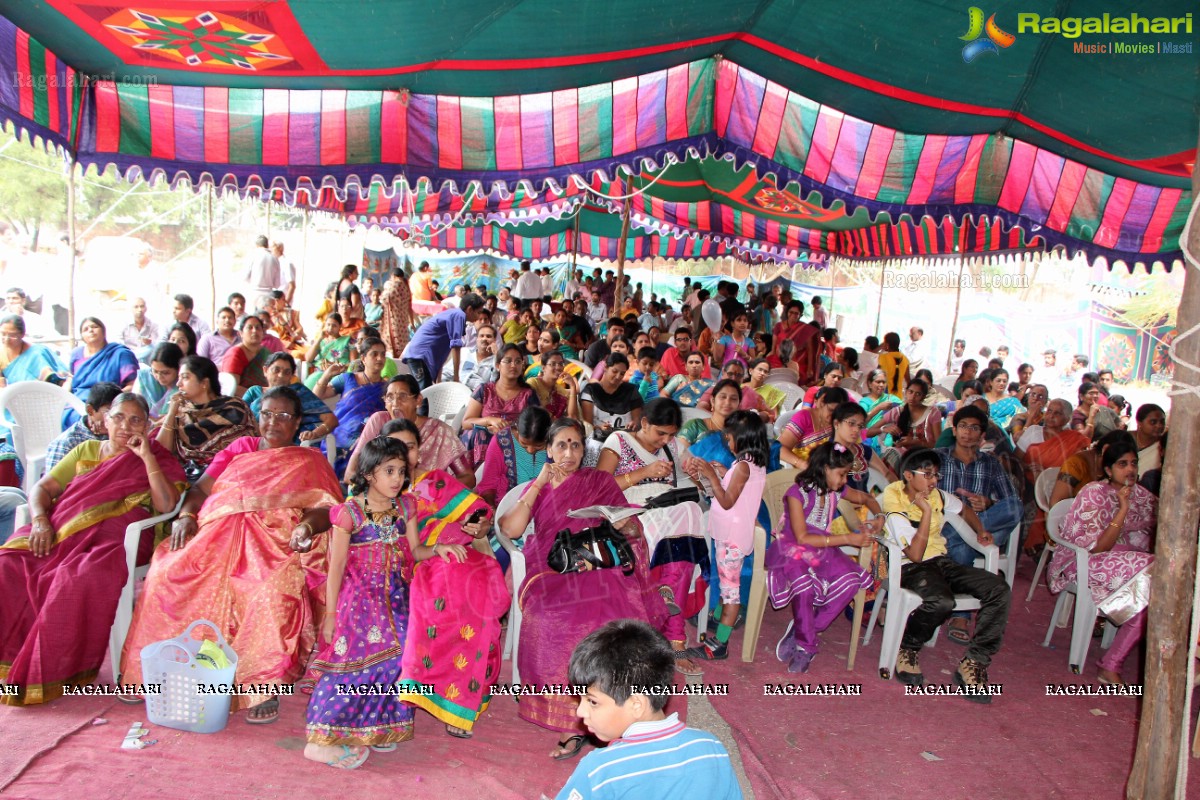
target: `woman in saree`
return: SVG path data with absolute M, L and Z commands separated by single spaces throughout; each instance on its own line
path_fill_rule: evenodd
M 1049 389 L 1044 384 L 1030 385 L 1020 398 L 1025 408 L 1011 419 L 1007 431 L 1015 445 L 1014 450 L 1025 450 L 1030 445 L 1041 439 L 1043 422 L 1049 399 Z M 1024 440 L 1024 445 L 1020 444 Z M 1030 435 L 1026 436 L 1027 431 Z
M 794 360 L 800 368 L 799 376 L 802 380 L 815 373 L 816 353 L 819 340 L 819 330 L 801 320 L 804 309 L 803 303 L 795 300 L 787 304 L 783 319 L 772 332 L 777 352 L 785 339 L 794 343 Z M 780 355 L 780 359 L 785 365 L 789 362 Z
M 649 556 L 637 522 L 629 518 L 618 526 L 627 536 L 633 552 L 633 574 L 626 576 L 620 568 L 593 569 L 561 574 L 548 567 L 547 557 L 559 531 L 566 529 L 574 533 L 599 524 L 600 518 L 576 518 L 568 516 L 569 511 L 594 505 L 629 506 L 614 476 L 595 469 L 582 468 L 586 435 L 582 423 L 566 417 L 553 423 L 547 435 L 549 458 L 536 479 L 528 485 L 519 502 L 499 520 L 500 533 L 514 539 L 520 538 L 531 521 L 535 529 L 523 544 L 528 574 L 518 590 L 522 613 L 521 644 L 517 658 L 522 681 L 527 684 L 562 684 L 572 650 L 588 633 L 610 621 L 625 618 L 643 620 L 661 630 L 669 614 L 648 572 Z M 561 695 L 522 696 L 519 706 L 519 717 L 548 729 L 568 734 L 550 755 L 560 760 L 577 756 L 586 741 L 587 731 L 576 713 L 580 699 Z
M 1091 438 L 1095 432 L 1097 416 L 1103 407 L 1099 401 L 1102 394 L 1098 385 L 1089 381 L 1084 381 L 1080 386 L 1077 393 L 1079 404 L 1072 416 L 1070 423 L 1071 428 Z
M 0 320 L 0 388 L 23 381 L 44 381 L 50 378 L 64 375 L 66 371 L 55 353 L 43 345 L 30 343 L 25 340 L 26 330 L 25 322 L 19 315 L 9 315 Z
M 250 387 L 263 387 L 267 385 L 265 372 L 267 359 L 271 354 L 263 345 L 265 327 L 261 319 L 254 315 L 248 315 L 242 318 L 240 330 L 241 341 L 228 349 L 223 358 L 219 369 L 236 377 L 237 381 L 235 392 L 236 397 L 243 397 Z
M 810 408 L 818 391 L 822 388 L 832 388 L 840 386 L 845 376 L 842 365 L 830 362 L 821 369 L 821 382 L 810 387 L 806 390 L 800 408 Z
M 808 455 L 813 449 L 829 440 L 832 435 L 832 414 L 839 405 L 849 401 L 849 394 L 843 388 L 826 386 L 819 389 L 814 398 L 813 407 L 795 412 L 779 436 L 779 467 L 786 465 L 802 470 L 807 467 Z
M 730 468 L 734 461 L 734 454 L 729 450 L 724 434 L 727 417 L 739 409 L 741 398 L 741 388 L 735 380 L 723 379 L 715 386 L 711 397 L 712 411 L 708 418 L 698 418 L 690 420 L 681 427 L 678 437 L 687 443 L 686 455 L 721 464 L 726 469 Z
M 313 390 L 320 399 L 325 400 L 337 394 L 342 395 L 334 411 L 339 423 L 334 433 L 337 451 L 334 466 L 335 475 L 344 475 L 350 454 L 370 416 L 385 409 L 384 394 L 387 385 L 382 377 L 382 371 L 387 362 L 386 347 L 380 338 L 370 338 L 363 341 L 359 349 L 363 366 L 363 372 L 347 372 L 347 367 L 339 364 L 333 365 L 324 372 Z
M 700 400 L 716 383 L 712 379 L 702 377 L 706 367 L 703 355 L 697 352 L 688 354 L 685 364 L 686 374 L 673 376 L 663 389 L 663 394 L 674 400 L 682 407 L 695 408 Z
M 696 502 L 682 502 L 671 506 L 649 510 L 641 515 L 640 521 L 651 557 L 651 575 L 671 614 L 663 631 L 677 653 L 676 668 L 685 676 L 701 675 L 704 671 L 686 655 L 687 637 L 682 609 L 695 604 L 686 602 L 691 580 L 698 564 L 706 575 L 709 567 L 708 548 L 704 535 L 703 511 Z M 682 464 L 676 438 L 681 426 L 682 413 L 678 405 L 667 398 L 655 398 L 645 405 L 639 427 L 631 431 L 614 431 L 603 444 L 596 469 L 613 474 L 629 502 L 639 505 L 677 486 L 677 465 Z
M 1087 448 L 1090 443 L 1086 436 L 1069 428 L 1072 408 L 1066 400 L 1056 399 L 1049 402 L 1042 418 L 1042 424 L 1028 427 L 1018 445 L 1017 454 L 1025 466 L 1025 475 L 1027 486 L 1034 486 L 1038 477 L 1044 470 L 1057 467 L 1061 469 L 1068 459 Z M 1025 539 L 1024 548 L 1031 556 L 1046 540 L 1045 513 L 1039 508 L 1035 508 L 1034 518 Z M 1026 396 L 1031 406 L 1036 402 L 1035 397 L 1043 390 L 1035 387 Z
M 300 678 L 307 656 L 315 645 L 325 577 L 326 538 L 318 535 L 330 529 L 329 508 L 341 501 L 341 492 L 326 459 L 316 449 L 292 447 L 301 415 L 300 398 L 288 388 L 272 388 L 264 395 L 260 417 L 262 436 L 242 436 L 218 454 L 189 492 L 170 536 L 158 546 L 121 655 L 123 680 L 142 683 L 141 649 L 148 644 L 176 636 L 195 618 L 212 620 L 240 658 L 235 679 L 238 683 L 288 685 Z M 278 717 L 278 700 L 261 695 L 233 697 L 231 709 L 249 708 L 247 723 L 270 723 Z
M 503 340 L 504 344 L 519 344 L 525 341 L 527 331 L 534 323 L 533 312 L 529 309 L 522 309 L 516 319 L 509 319 L 502 323 L 498 333 Z
M 914 378 L 905 389 L 905 401 L 903 405 L 893 408 L 884 414 L 881 420 L 867 428 L 866 436 L 871 437 L 886 434 L 893 437 L 892 446 L 883 448 L 881 456 L 893 470 L 897 470 L 904 454 L 910 449 L 922 447 L 934 447 L 942 430 L 942 413 L 937 405 L 926 405 L 925 401 L 930 389 L 928 383 Z
M 772 369 L 766 359 L 756 359 L 750 363 L 748 380 L 745 388 L 754 391 L 761 397 L 766 408 L 766 416 L 763 421 L 771 425 L 782 411 L 787 395 L 777 387 L 766 383 L 766 379 Z
M 865 387 L 866 392 L 858 401 L 868 417 L 868 428 L 879 423 L 886 412 L 903 404 L 903 400 L 886 392 L 887 380 L 886 373 L 880 369 L 874 369 L 867 375 Z M 864 443 L 877 453 L 881 452 L 883 447 L 892 445 L 890 435 L 871 437 Z
M 254 416 L 258 418 L 264 393 L 271 388 L 287 387 L 294 391 L 301 401 L 302 415 L 299 427 L 299 441 L 319 440 L 333 432 L 338 427 L 338 419 L 326 404 L 301 383 L 293 383 L 295 372 L 295 359 L 287 352 L 280 352 L 269 355 L 266 364 L 267 387 L 254 386 L 249 388 L 243 398 Z
M 172 510 L 187 482 L 176 459 L 147 435 L 148 407 L 144 399 L 131 393 L 117 395 L 105 418 L 108 440 L 89 440 L 74 449 L 37 483 L 29 498 L 33 525 L 23 527 L 0 550 L 0 635 L 0 678 L 18 693 L 0 695 L 0 703 L 20 705 L 48 702 L 63 694 L 64 687 L 87 685 L 96 677 L 108 647 L 108 636 L 128 574 L 124 540 L 127 525 Z M 138 553 L 138 563 L 145 563 L 151 553 L 152 533 L 147 530 Z
M 334 311 L 326 316 L 323 323 L 321 336 L 313 341 L 306 355 L 306 360 L 310 366 L 310 372 L 304 383 L 310 390 L 314 388 L 325 370 L 335 364 L 349 365 L 351 350 L 351 336 L 342 332 L 342 316 Z
M 539 358 L 542 368 L 537 375 L 527 379 L 529 387 L 533 389 L 541 406 L 547 410 L 552 418 L 556 419 L 565 416 L 581 419 L 578 383 L 574 377 L 566 373 L 566 360 L 559 351 L 551 351 L 542 354 Z
M 1163 409 L 1155 404 L 1149 403 L 1139 406 L 1135 418 L 1137 425 L 1133 433 L 1138 447 L 1139 477 L 1151 471 L 1162 468 L 1162 445 L 1166 432 L 1166 415 Z
M 960 372 L 953 386 L 952 393 L 956 399 L 962 399 L 962 389 L 965 384 L 976 379 L 978 374 L 978 362 L 974 359 L 967 359 L 961 363 Z
M 178 392 L 171 397 L 156 436 L 158 443 L 176 454 L 190 482 L 198 480 L 215 456 L 238 438 L 258 435 L 258 429 L 253 416 L 244 401 L 238 398 L 222 396 L 219 389 L 217 368 L 209 359 L 199 356 L 187 356 L 180 362 Z
M 134 391 L 146 399 L 150 407 L 150 416 L 153 421 L 162 417 L 171 396 L 177 392 L 178 372 L 184 354 L 177 345 L 169 342 L 159 342 L 153 349 L 148 357 L 149 366 L 140 367 Z
M 383 395 L 384 410 L 371 415 L 364 425 L 349 459 L 343 477 L 347 482 L 356 473 L 358 458 L 364 443 L 382 434 L 382 429 L 393 420 L 406 419 L 415 424 L 419 432 L 420 445 L 418 467 L 422 471 L 438 470 L 452 473 L 458 481 L 468 487 L 475 487 L 475 478 L 465 448 L 448 424 L 440 420 L 417 415 L 421 397 L 417 382 L 412 375 L 396 375 L 387 384 Z
M 380 334 L 393 358 L 399 359 L 408 342 L 412 326 L 412 296 L 408 281 L 405 277 L 402 269 L 396 268 L 384 286 L 380 299 L 382 314 L 379 324 Z
M 475 491 L 486 501 L 495 507 L 511 488 L 536 478 L 547 458 L 546 445 L 546 436 L 553 419 L 545 409 L 537 406 L 529 406 L 521 412 L 516 423 L 497 434 L 489 444 L 486 458 L 483 463 L 483 472 Z
M 459 545 L 465 549 L 466 559 L 432 558 L 416 563 L 410 579 L 408 633 L 402 664 L 401 699 L 423 709 L 445 724 L 447 733 L 458 738 L 471 738 L 476 721 L 489 704 L 491 685 L 498 679 L 501 659 L 501 616 L 510 609 L 511 598 L 501 571 L 486 540 L 492 507 L 442 470 L 421 471 L 418 465 L 419 437 L 414 424 L 402 418 L 385 425 L 385 434 L 407 444 L 413 480 L 407 494 L 416 514 L 419 541 L 424 546 Z M 433 685 L 435 694 L 403 693 L 404 687 L 418 687 L 422 684 Z
M 99 382 L 110 382 L 122 387 L 123 391 L 131 391 L 135 382 L 139 366 L 136 356 L 129 348 L 119 342 L 107 342 L 105 325 L 98 318 L 86 317 L 81 324 L 80 332 L 83 343 L 71 352 L 69 360 L 72 375 L 63 386 L 85 403 L 91 386 Z M 63 428 L 72 424 L 80 417 L 74 409 L 68 408 L 63 413 Z
M 981 379 L 989 405 L 989 414 L 992 420 L 1003 430 L 1007 430 L 1009 423 L 1016 414 L 1025 409 L 1019 400 L 1008 394 L 1009 375 L 1006 370 L 1000 369 L 985 370 Z
M 483 384 L 475 391 L 467 404 L 462 426 L 464 431 L 461 438 L 468 451 L 473 467 L 482 463 L 490 440 L 494 435 L 515 422 L 521 411 L 527 406 L 540 404 L 538 396 L 524 381 L 525 361 L 517 345 L 503 345 L 498 354 L 499 375 L 496 381 Z
M 1090 592 L 1099 612 L 1120 628 L 1109 649 L 1099 661 L 1098 681 L 1106 685 L 1125 685 L 1120 671 L 1126 658 L 1136 647 L 1145 630 L 1147 608 L 1150 601 L 1150 570 L 1154 562 L 1153 539 L 1156 524 L 1157 500 L 1151 493 L 1137 483 L 1137 447 L 1124 440 L 1108 447 L 1102 458 L 1103 479 L 1087 484 L 1074 500 L 1062 524 L 1060 536 L 1063 540 L 1088 549 L 1088 586 L 1078 590 Z M 1061 546 L 1054 552 L 1048 571 L 1051 592 L 1057 594 L 1076 580 L 1076 554 Z

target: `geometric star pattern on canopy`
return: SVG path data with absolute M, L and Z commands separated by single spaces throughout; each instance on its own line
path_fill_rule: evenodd
M 186 66 L 251 71 L 266 69 L 291 61 L 292 57 L 283 44 L 276 36 L 244 21 L 224 14 L 208 11 L 192 14 L 188 12 L 145 12 L 134 9 L 124 9 L 106 18 L 103 23 L 123 43 L 137 50 L 149 52 L 174 62 L 182 62 Z

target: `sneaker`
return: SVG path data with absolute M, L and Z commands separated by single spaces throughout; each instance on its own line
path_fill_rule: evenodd
M 697 647 L 691 648 L 688 651 L 691 657 L 706 660 L 724 660 L 728 658 L 728 642 L 721 642 L 714 637 L 706 637 Z
M 816 653 L 810 653 L 802 648 L 796 647 L 795 652 L 789 664 L 788 669 L 788 673 L 806 673 Z
M 924 677 L 919 664 L 919 650 L 899 649 L 896 663 L 895 674 L 896 680 L 907 685 L 920 686 L 924 684 Z
M 672 589 L 667 586 L 663 585 L 658 588 L 659 595 L 663 598 L 669 612 L 672 616 L 681 614 L 681 609 L 677 603 Z
M 987 668 L 978 662 L 970 659 L 964 659 L 959 665 L 954 677 L 956 685 L 966 688 L 985 688 L 988 684 Z M 992 701 L 992 695 L 984 693 L 968 694 L 963 696 L 969 701 L 989 705 Z
M 776 654 L 778 660 L 784 663 L 789 663 L 797 650 L 797 646 L 792 633 L 794 621 L 788 623 L 787 629 L 777 645 Z

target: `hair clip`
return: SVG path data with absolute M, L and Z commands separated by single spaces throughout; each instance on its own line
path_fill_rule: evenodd
M 847 448 L 839 443 L 833 443 L 833 450 L 837 452 L 847 452 Z

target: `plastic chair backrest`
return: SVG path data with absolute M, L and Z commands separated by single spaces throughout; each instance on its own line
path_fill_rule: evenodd
M 803 401 L 806 389 L 796 384 L 775 384 L 776 387 L 783 391 L 786 397 L 781 408 L 785 411 L 793 409 Z
M 238 384 L 237 377 L 231 373 L 221 372 L 219 375 L 219 387 L 222 395 L 231 396 L 235 394 Z
M 1044 511 L 1050 511 L 1049 502 L 1053 492 L 1053 488 L 1060 473 L 1060 468 L 1056 467 L 1044 469 L 1038 476 L 1035 483 L 1035 503 Z
M 86 404 L 65 389 L 46 382 L 25 381 L 8 386 L 0 392 L 0 420 L 7 414 L 11 416 L 15 424 L 13 428 L 14 448 L 25 465 L 29 463 L 27 456 L 43 456 L 49 445 L 62 431 L 62 416 L 64 408 L 71 407 L 81 415 L 86 414 Z
M 768 474 L 764 487 L 763 500 L 766 504 L 770 520 L 772 532 L 778 531 L 784 508 L 784 496 L 789 488 L 794 484 L 799 471 L 795 469 L 782 469 Z
M 500 501 L 496 509 L 495 519 L 498 526 L 503 516 L 516 505 L 529 483 L 530 482 L 524 482 L 510 489 Z M 522 535 L 523 536 L 529 534 L 533 528 L 532 518 Z M 498 533 L 499 536 L 504 536 L 504 533 Z
M 1064 544 L 1059 538 L 1062 523 L 1069 511 L 1074 501 L 1073 499 L 1065 499 L 1058 502 L 1054 507 L 1049 510 L 1046 521 L 1046 527 L 1048 535 L 1055 544 Z M 1075 546 L 1068 544 L 1068 546 Z
M 770 370 L 765 382 L 774 385 L 786 385 L 784 384 L 798 385 L 799 377 L 797 373 L 789 368 L 778 368 Z
M 471 399 L 472 391 L 463 384 L 450 382 L 431 385 L 422 391 L 422 396 L 427 400 L 429 408 L 427 416 L 449 422 L 462 410 Z
M 773 426 L 776 438 L 779 437 L 786 426 L 797 412 L 795 409 L 782 411 Z
M 888 484 L 887 480 L 883 474 L 874 468 L 869 468 L 868 472 L 867 487 L 869 493 L 876 495 L 881 494 L 886 488 Z

